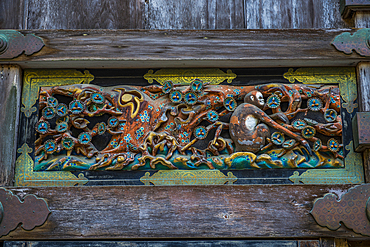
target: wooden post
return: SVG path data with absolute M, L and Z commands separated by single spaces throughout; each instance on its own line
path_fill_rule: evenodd
M 357 66 L 357 70 L 358 92 L 358 97 L 359 111 L 364 112 L 370 112 L 370 93 L 369 95 L 370 89 L 370 62 L 360 62 Z M 370 28 L 370 11 L 359 11 L 355 13 L 354 19 L 355 27 L 358 28 Z M 365 180 L 366 184 L 370 182 L 370 149 L 366 149 L 363 154 L 364 164 Z
M 21 89 L 21 84 L 22 78 L 21 69 L 19 66 L 11 65 L 0 65 L 0 138 L 0 186 L 10 186 L 13 184 L 15 161 L 16 155 L 18 126 Z

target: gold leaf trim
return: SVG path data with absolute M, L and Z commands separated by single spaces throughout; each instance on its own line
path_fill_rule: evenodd
M 307 184 L 358 184 L 364 182 L 363 178 L 364 176 L 363 172 L 362 157 L 360 153 L 355 153 L 353 149 L 353 143 L 352 141 L 345 147 L 349 152 L 346 157 L 345 162 L 345 169 L 324 169 L 308 170 L 299 175 L 299 171 L 295 171 L 292 176 L 289 177 L 289 180 L 296 184 L 302 183 Z
M 33 172 L 34 164 L 32 159 L 29 154 L 34 150 L 25 143 L 16 151 L 21 154 L 16 160 L 15 181 L 15 186 L 70 186 L 87 184 L 88 180 L 81 172 L 78 177 L 77 177 L 70 172 L 61 171 L 57 172 Z
M 36 113 L 36 107 L 34 105 L 38 99 L 38 95 L 40 87 L 47 86 L 56 86 L 78 84 L 87 84 L 91 82 L 95 77 L 89 73 L 89 71 L 85 70 L 84 73 L 76 70 L 25 70 L 24 75 L 24 81 L 22 97 L 22 105 L 21 110 L 25 115 L 26 117 L 30 117 L 34 111 Z
M 140 181 L 147 185 L 151 183 L 155 185 L 222 185 L 226 183 L 233 184 L 237 179 L 232 172 L 228 172 L 227 176 L 218 170 L 200 170 L 196 171 L 176 170 L 161 170 L 150 176 L 150 172 L 146 172 L 144 176 L 140 178 Z
M 342 98 L 345 103 L 342 104 L 342 107 L 347 109 L 348 113 L 352 113 L 354 109 L 358 107 L 358 103 L 354 103 L 357 98 L 357 92 L 356 75 L 355 68 L 351 67 L 325 67 L 321 68 L 300 68 L 295 71 L 291 67 L 283 76 L 292 83 L 296 81 L 300 82 L 304 84 L 339 84 L 340 93 Z
M 205 82 L 209 82 L 214 85 L 219 84 L 227 80 L 228 83 L 232 83 L 230 82 L 238 76 L 230 71 L 232 70 L 227 70 L 227 74 L 220 69 L 161 69 L 153 73 L 153 70 L 149 70 L 147 74 L 144 75 L 144 77 L 149 83 L 153 83 L 153 79 L 162 85 L 167 81 L 171 81 L 176 84 L 182 84 L 187 85 L 191 83 L 195 79 L 199 79 Z

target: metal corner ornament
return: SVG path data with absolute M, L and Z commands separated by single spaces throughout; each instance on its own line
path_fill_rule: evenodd
M 370 236 L 370 184 L 362 184 L 348 190 L 348 192 L 341 196 L 340 201 L 335 194 L 331 193 L 326 194 L 323 198 L 315 199 L 313 208 L 310 212 L 318 224 L 331 230 L 336 230 L 341 226 L 341 222 L 348 228 L 353 230 L 355 232 L 363 235 Z
M 339 51 L 341 51 L 348 55 L 352 54 L 353 50 L 357 52 L 359 55 L 364 56 L 370 56 L 370 29 L 368 28 L 363 28 L 365 29 L 360 29 L 353 34 L 349 33 L 350 32 L 345 32 L 335 37 L 335 38 L 331 44 Z
M 47 219 L 49 214 L 51 213 L 45 200 L 34 195 L 28 195 L 24 197 L 23 201 L 20 200 L 18 196 L 14 195 L 11 191 L 0 187 L 0 237 L 6 235 L 13 230 L 21 223 L 22 228 L 26 230 L 31 230 L 38 226 L 44 224 Z
M 0 59 L 11 59 L 17 57 L 23 53 L 29 56 L 41 50 L 45 45 L 43 40 L 39 37 L 32 34 L 28 34 L 24 36 L 24 35 L 17 31 L 13 30 L 0 30 Z

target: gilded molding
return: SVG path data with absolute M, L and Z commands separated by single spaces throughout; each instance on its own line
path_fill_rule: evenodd
M 226 177 L 221 171 L 217 170 L 196 170 L 192 171 L 180 170 L 161 170 L 150 176 L 149 172 L 145 173 L 145 175 L 139 180 L 146 185 L 154 184 L 155 185 L 221 185 L 226 183 L 231 184 L 237 181 L 237 178 L 229 171 Z
M 33 35 L 35 34 L 30 34 L 24 35 L 17 31 L 13 30 L 0 30 L 0 59 L 11 59 L 17 57 L 23 53 L 27 55 L 31 55 L 41 50 L 45 45 L 43 41 L 40 37 Z
M 314 201 L 314 206 L 310 213 L 311 213 L 317 223 L 321 226 L 329 228 L 331 230 L 336 230 L 341 227 L 341 222 L 348 228 L 353 230 L 355 232 L 363 235 L 370 236 L 370 207 L 369 203 L 370 195 L 370 184 L 365 184 L 354 187 L 348 190 L 348 192 L 341 196 L 339 201 L 337 195 L 330 193 L 326 194 L 323 198 L 319 198 Z
M 144 76 L 144 77 L 149 83 L 153 83 L 154 79 L 157 82 L 162 85 L 167 81 L 171 81 L 175 84 L 180 84 L 187 85 L 191 83 L 194 79 L 198 79 L 216 85 L 221 83 L 226 80 L 229 83 L 238 76 L 228 69 L 226 73 L 219 69 L 161 69 L 153 73 L 153 70 L 149 70 Z
M 21 154 L 16 160 L 15 181 L 15 186 L 32 186 L 30 187 L 39 186 L 69 186 L 82 185 L 87 183 L 88 179 L 84 177 L 82 173 L 77 177 L 70 172 L 64 171 L 54 171 L 38 172 L 34 172 L 34 162 L 29 154 L 33 151 L 26 143 L 22 145 L 23 146 L 16 151 Z
M 329 67 L 325 68 L 300 68 L 294 71 L 291 67 L 283 76 L 292 83 L 296 81 L 300 82 L 304 84 L 339 84 L 340 92 L 342 98 L 344 102 L 342 105 L 343 108 L 346 108 L 349 113 L 352 113 L 354 109 L 358 107 L 358 103 L 355 103 L 357 96 L 356 71 L 354 67 Z

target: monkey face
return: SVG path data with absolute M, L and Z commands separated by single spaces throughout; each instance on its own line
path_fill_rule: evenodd
M 256 94 L 256 96 L 257 100 L 261 107 L 264 106 L 265 103 L 264 100 L 262 93 L 258 91 Z
M 265 103 L 264 100 L 262 93 L 256 90 L 253 90 L 246 95 L 245 100 L 244 98 L 245 103 L 249 103 L 254 105 L 260 108 L 264 108 L 263 107 Z

